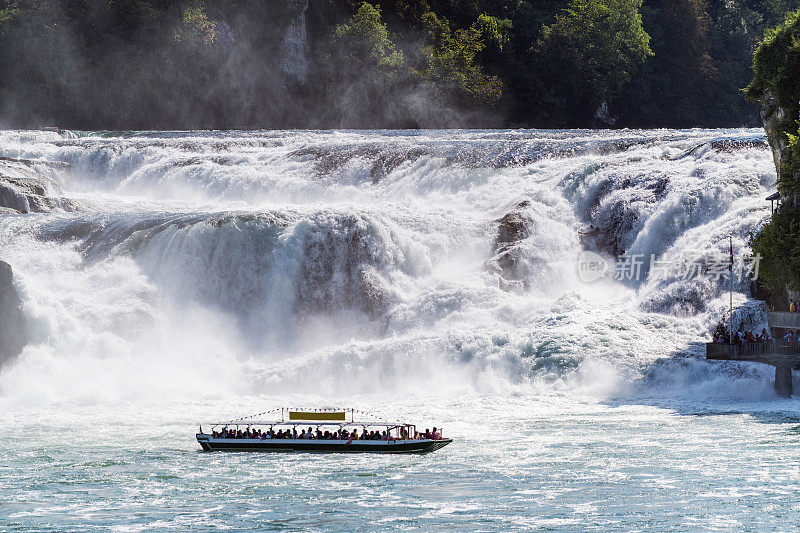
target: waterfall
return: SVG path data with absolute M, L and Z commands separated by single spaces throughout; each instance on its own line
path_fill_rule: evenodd
M 625 131 L 142 132 L 125 134 L 78 132 L 70 137 L 48 132 L 0 132 L 0 143 L 24 158 L 67 162 L 70 167 L 54 171 L 34 168 L 25 179 L 50 179 L 45 214 L 0 213 L 0 259 L 12 264 L 30 339 L 21 354 L 0 371 L 0 393 L 116 398 L 144 394 L 227 394 L 233 391 L 294 390 L 311 380 L 337 391 L 446 387 L 474 390 L 521 386 L 556 388 L 578 382 L 591 391 L 651 379 L 655 362 L 668 357 L 699 355 L 697 346 L 726 309 L 725 287 L 720 280 L 677 272 L 655 277 L 650 260 L 678 262 L 696 252 L 723 253 L 732 234 L 736 257 L 748 256 L 747 238 L 769 215 L 768 196 L 776 178 L 764 136 L 755 130 Z M 579 276 L 579 263 L 588 251 L 612 264 L 623 255 L 643 258 L 640 275 L 623 280 L 608 276 L 589 282 Z M 748 279 L 736 283 L 736 303 L 752 305 Z

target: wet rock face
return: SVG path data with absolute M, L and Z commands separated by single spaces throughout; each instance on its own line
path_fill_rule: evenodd
M 17 293 L 12 284 L 13 276 L 11 265 L 0 260 L 0 365 L 2 365 L 20 353 L 27 342 L 25 323 L 21 308 L 21 302 Z
M 646 176 L 639 179 L 624 177 L 610 180 L 596 191 L 596 197 L 592 199 L 589 215 L 586 220 L 589 224 L 580 235 L 583 248 L 597 250 L 615 257 L 622 255 L 630 245 L 632 231 L 638 223 L 641 213 L 645 211 L 648 205 L 663 199 L 670 181 L 666 177 Z
M 487 269 L 496 271 L 500 276 L 500 285 L 502 289 L 507 290 L 525 289 L 525 281 L 527 268 L 522 265 L 523 253 L 519 246 L 526 239 L 531 236 L 534 230 L 533 220 L 525 213 L 525 209 L 531 205 L 528 201 L 522 201 L 514 209 L 498 220 L 498 229 L 493 248 L 493 256 L 486 264 Z
M 530 236 L 530 230 L 528 226 L 529 220 L 520 211 L 512 211 L 504 216 L 499 220 L 498 233 L 496 241 L 496 251 L 501 251 L 500 249 L 510 246 Z M 516 207 L 520 208 L 527 207 L 527 202 L 523 202 Z
M 63 197 L 63 193 L 57 183 L 50 178 L 40 174 L 26 164 L 7 161 L 0 161 L 0 214 L 15 213 L 49 212 L 54 210 L 75 211 L 80 210 L 80 206 L 77 202 Z

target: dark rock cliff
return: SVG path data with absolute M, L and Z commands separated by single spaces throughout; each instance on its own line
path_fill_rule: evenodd
M 22 313 L 20 299 L 12 283 L 13 275 L 11 266 L 4 261 L 0 261 L 0 366 L 20 353 L 27 342 L 25 319 Z
M 761 115 L 768 142 L 771 149 L 779 183 L 785 178 L 782 174 L 788 160 L 792 156 L 788 139 L 784 133 L 784 124 L 788 120 L 787 111 L 778 104 L 777 99 L 766 89 L 762 98 L 762 106 Z M 800 208 L 800 201 L 796 194 L 784 192 L 781 196 L 782 202 L 786 205 L 792 205 Z

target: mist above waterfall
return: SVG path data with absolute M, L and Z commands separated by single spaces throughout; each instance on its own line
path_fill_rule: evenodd
M 361 36 L 339 42 L 332 39 L 331 19 L 323 27 L 307 28 L 308 0 L 256 2 L 208 2 L 192 1 L 174 3 L 91 4 L 76 6 L 60 1 L 34 3 L 0 10 L 0 41 L 4 47 L 0 59 L 0 127 L 38 127 L 55 124 L 60 127 L 119 130 L 166 128 L 175 129 L 208 129 L 282 127 L 461 127 L 474 124 L 493 125 L 496 113 L 484 106 L 460 106 L 439 84 L 422 80 L 412 69 L 390 79 L 378 68 L 373 68 L 348 56 Z M 346 22 L 350 7 L 342 6 L 316 6 L 318 11 L 335 14 L 336 21 Z M 405 43 L 408 50 L 420 50 L 424 41 L 420 35 L 417 42 Z

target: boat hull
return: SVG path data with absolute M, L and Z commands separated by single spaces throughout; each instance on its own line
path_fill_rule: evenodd
M 425 440 L 370 441 L 356 440 L 349 443 L 343 440 L 274 439 L 228 439 L 216 438 L 207 434 L 197 434 L 197 439 L 204 451 L 247 451 L 270 452 L 301 452 L 324 453 L 381 453 L 404 454 L 419 454 L 428 453 L 439 449 L 450 443 L 452 439 Z

